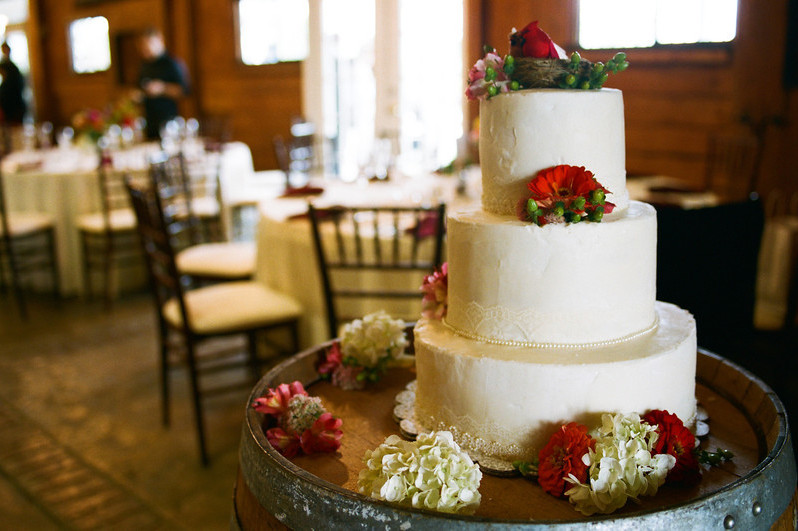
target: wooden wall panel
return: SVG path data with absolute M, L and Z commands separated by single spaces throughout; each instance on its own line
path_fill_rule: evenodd
M 797 97 L 785 92 L 780 83 L 786 30 L 785 25 L 787 0 L 764 2 L 741 0 L 739 10 L 738 37 L 733 44 L 717 47 L 688 47 L 684 49 L 626 50 L 631 63 L 630 70 L 609 80 L 607 86 L 623 89 L 626 109 L 627 170 L 631 174 L 667 174 L 682 177 L 697 185 L 703 182 L 707 141 L 710 134 L 738 126 L 742 117 L 747 116 L 756 121 L 782 121 L 784 125 L 771 125 L 766 138 L 767 143 L 760 177 L 764 193 L 773 188 L 798 190 L 798 167 L 784 167 L 778 162 L 794 150 L 798 131 L 798 111 L 795 104 L 787 105 Z M 569 52 L 576 48 L 576 0 L 553 2 L 542 0 L 515 2 L 511 0 L 468 0 L 472 12 L 485 14 L 481 38 L 505 54 L 507 50 L 507 35 L 513 27 L 520 28 L 534 20 L 559 44 Z M 607 60 L 613 52 L 579 51 L 586 57 L 593 60 Z M 476 106 L 469 105 L 469 112 L 476 115 Z M 470 65 L 477 57 L 470 57 L 466 62 Z M 479 46 L 473 45 L 469 49 L 479 51 Z
M 58 126 L 68 124 L 73 113 L 88 107 L 103 107 L 131 89 L 118 83 L 115 64 L 109 72 L 77 76 L 71 71 L 67 33 L 68 23 L 77 18 L 100 15 L 108 18 L 112 43 L 116 34 L 135 32 L 150 26 L 161 28 L 164 32 L 169 50 L 188 65 L 192 82 L 192 95 L 180 103 L 181 114 L 188 116 L 224 116 L 229 120 L 234 138 L 250 144 L 256 169 L 270 169 L 276 167 L 270 139 L 276 134 L 287 135 L 292 117 L 301 114 L 301 83 L 299 63 L 253 67 L 240 64 L 237 59 L 233 8 L 234 0 L 118 0 L 77 8 L 72 1 L 56 0 L 39 0 L 41 31 L 42 64 L 37 66 L 46 80 L 38 84 L 39 119 L 52 121 Z
M 115 63 L 108 72 L 78 75 L 72 71 L 68 36 L 68 25 L 77 18 L 102 15 L 108 19 L 113 54 L 115 36 L 120 33 L 135 31 L 150 25 L 162 27 L 164 15 L 162 0 L 129 0 L 114 2 L 99 3 L 93 6 L 77 8 L 72 1 L 40 0 L 40 9 L 45 23 L 41 33 L 44 66 L 42 70 L 47 77 L 46 84 L 48 93 L 40 106 L 41 118 L 50 120 L 58 124 L 68 123 L 72 114 L 86 107 L 101 107 L 119 97 L 127 88 L 117 85 Z
M 252 66 L 243 65 L 237 58 L 236 40 L 233 1 L 205 0 L 196 0 L 195 17 L 197 43 L 197 76 L 201 84 L 201 109 L 207 114 L 229 116 L 233 137 L 250 145 L 256 169 L 270 169 L 278 167 L 272 148 L 271 138 L 277 134 L 288 136 L 292 117 L 301 115 L 301 76 L 299 63 L 286 63 L 274 65 Z

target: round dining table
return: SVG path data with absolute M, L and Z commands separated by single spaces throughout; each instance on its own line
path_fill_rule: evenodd
M 458 209 L 470 205 L 478 205 L 481 193 L 478 170 L 460 176 L 431 174 L 415 177 L 406 177 L 380 182 L 370 182 L 364 179 L 348 182 L 333 178 L 326 178 L 310 184 L 315 194 L 301 195 L 301 191 L 285 193 L 284 183 L 277 174 L 264 173 L 262 183 L 262 194 L 258 202 L 259 220 L 257 235 L 257 258 L 256 278 L 271 288 L 295 297 L 303 307 L 299 333 L 301 346 L 305 348 L 328 339 L 327 319 L 319 268 L 313 244 L 311 228 L 307 215 L 309 201 L 319 208 L 334 206 L 362 206 L 377 207 L 434 205 L 444 201 L 449 209 Z M 418 299 L 362 301 L 358 303 L 358 316 L 383 309 L 395 318 L 414 320 L 420 316 L 422 295 L 420 291 Z M 360 272 L 341 281 L 356 283 L 361 287 L 378 287 L 385 282 L 385 273 Z M 392 277 L 390 282 L 409 282 L 420 287 L 422 279 L 416 278 L 396 279 Z M 268 182 L 271 182 L 271 196 L 267 196 Z
M 82 267 L 83 260 L 76 220 L 79 215 L 99 211 L 101 207 L 98 177 L 98 154 L 95 146 L 70 145 L 43 149 L 15 151 L 4 157 L 0 165 L 7 204 L 10 211 L 36 211 L 50 214 L 54 218 L 61 296 L 85 295 Z M 220 169 L 220 179 L 223 191 L 236 187 L 236 181 L 254 172 L 250 148 L 240 141 L 223 145 Z M 111 159 L 114 170 L 127 173 L 134 177 L 147 176 L 149 156 L 161 149 L 157 143 L 143 143 L 112 150 Z M 145 277 L 143 270 L 137 275 L 130 273 L 120 280 L 120 288 L 143 285 Z M 223 222 L 229 219 L 229 212 L 222 210 Z M 41 278 L 42 284 L 46 284 L 47 278 Z

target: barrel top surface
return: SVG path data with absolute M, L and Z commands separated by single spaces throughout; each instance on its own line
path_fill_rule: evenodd
M 455 521 L 476 528 L 502 526 L 511 528 L 537 526 L 570 528 L 590 523 L 593 529 L 634 523 L 655 526 L 671 526 L 677 516 L 685 526 L 712 523 L 723 529 L 723 518 L 732 517 L 740 529 L 769 528 L 785 510 L 796 488 L 796 469 L 784 406 L 766 385 L 751 374 L 716 355 L 699 350 L 696 397 L 709 416 L 710 435 L 700 443 L 703 450 L 729 449 L 735 454 L 733 461 L 703 471 L 702 482 L 691 488 L 663 486 L 654 497 L 642 497 L 639 504 L 631 502 L 611 515 L 585 518 L 566 501 L 549 496 L 533 481 L 518 477 L 504 478 L 484 474 L 480 488 L 482 501 L 474 516 L 453 516 L 391 505 L 357 494 L 357 480 L 365 451 L 376 448 L 388 435 L 400 433 L 393 412 L 395 396 L 416 376 L 411 369 L 392 369 L 379 384 L 361 391 L 346 391 L 318 379 L 312 367 L 323 345 L 296 355 L 268 373 L 253 390 L 251 400 L 263 395 L 268 388 L 295 380 L 303 381 L 311 395 L 320 396 L 327 410 L 343 419 L 342 447 L 334 454 L 319 454 L 285 459 L 270 447 L 262 429 L 262 415 L 248 408 L 242 432 L 241 469 L 247 486 L 266 509 L 290 526 L 334 521 L 339 517 L 355 526 L 377 521 L 410 522 L 414 528 L 443 528 Z

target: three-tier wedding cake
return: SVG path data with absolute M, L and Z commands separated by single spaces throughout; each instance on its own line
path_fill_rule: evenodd
M 416 384 L 415 421 L 423 430 L 448 430 L 471 454 L 507 461 L 532 459 L 557 427 L 572 421 L 588 425 L 598 425 L 602 413 L 644 413 L 653 409 L 666 409 L 691 426 L 695 418 L 696 326 L 690 313 L 673 305 L 656 301 L 656 210 L 648 204 L 629 200 L 626 186 L 623 93 L 616 89 L 570 90 L 554 88 L 497 91 L 480 102 L 479 149 L 483 191 L 481 208 L 450 212 L 447 219 L 448 285 L 448 311 L 442 320 L 422 318 L 415 327 Z M 592 175 L 606 193 L 595 196 L 604 215 L 593 216 L 582 199 L 567 203 L 579 190 L 558 190 L 557 178 L 547 178 L 555 205 L 578 212 L 524 212 L 535 177 L 552 170 Z M 567 204 L 556 204 L 560 193 Z

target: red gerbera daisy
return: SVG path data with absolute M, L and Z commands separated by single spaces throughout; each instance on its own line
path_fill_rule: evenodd
M 686 485 L 695 485 L 701 480 L 701 472 L 695 451 L 695 438 L 693 434 L 676 415 L 663 410 L 653 410 L 643 416 L 643 420 L 649 424 L 657 426 L 658 438 L 653 449 L 654 454 L 670 454 L 676 458 L 676 462 L 666 479 L 667 483 Z
M 572 475 L 579 481 L 583 483 L 587 480 L 588 466 L 583 463 L 582 458 L 589 450 L 595 447 L 595 440 L 587 434 L 587 427 L 574 422 L 570 422 L 552 435 L 546 446 L 539 452 L 538 481 L 545 492 L 558 497 L 563 497 L 566 489 L 566 478 Z
M 531 197 L 522 201 L 520 215 L 522 220 L 530 220 L 542 225 L 551 222 L 576 222 L 586 218 L 591 221 L 600 221 L 604 214 L 608 214 L 614 210 L 614 204 L 606 201 L 605 197 L 610 192 L 597 181 L 593 173 L 581 166 L 560 165 L 541 170 L 528 184 Z

